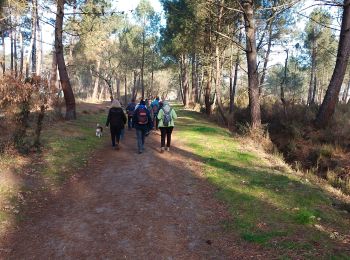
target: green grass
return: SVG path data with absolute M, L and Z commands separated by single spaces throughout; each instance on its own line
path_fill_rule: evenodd
M 288 252 L 292 254 L 298 253 L 300 257 L 312 259 L 319 252 L 327 259 L 336 254 L 335 250 L 337 246 L 341 245 L 338 241 L 330 239 L 328 233 L 316 229 L 315 224 L 327 227 L 340 233 L 349 233 L 349 225 L 347 213 L 338 211 L 332 207 L 332 199 L 318 188 L 294 175 L 273 170 L 269 163 L 256 152 L 247 152 L 227 130 L 219 127 L 208 121 L 199 113 L 182 110 L 181 107 L 177 107 L 179 118 L 177 125 L 178 130 L 176 135 L 183 140 L 191 152 L 205 164 L 204 168 L 207 179 L 218 188 L 216 195 L 218 199 L 226 202 L 233 220 L 223 223 L 227 231 L 239 233 L 242 240 L 253 243 L 258 243 L 267 248 L 272 247 L 281 251 L 281 255 L 287 252 L 285 259 L 288 259 Z
M 55 123 L 51 126 L 43 130 L 41 143 L 42 142 L 43 149 L 37 153 L 33 160 L 29 159 L 24 163 L 19 164 L 21 157 L 9 156 L 4 154 L 0 156 L 0 165 L 11 167 L 11 165 L 18 165 L 12 169 L 15 174 L 21 175 L 24 168 L 30 168 L 36 175 L 36 183 L 20 183 L 15 187 L 9 185 L 0 185 L 0 199 L 10 207 L 19 210 L 18 214 L 14 214 L 8 211 L 0 209 L 0 228 L 2 223 L 13 220 L 17 223 L 26 217 L 21 213 L 23 209 L 19 203 L 16 194 L 22 192 L 27 194 L 35 192 L 44 192 L 61 185 L 65 181 L 74 173 L 85 166 L 91 153 L 101 147 L 105 144 L 104 138 L 100 139 L 95 137 L 95 131 L 96 123 L 104 125 L 106 118 L 106 113 L 101 111 L 98 113 L 91 113 L 78 115 L 78 119 L 73 121 Z
M 65 122 L 57 128 L 54 127 L 44 132 L 43 139 L 44 145 L 48 151 L 43 153 L 42 158 L 45 163 L 45 167 L 42 171 L 43 175 L 56 183 L 60 183 L 66 180 L 75 171 L 85 166 L 92 151 L 96 150 L 104 143 L 102 139 L 96 138 L 94 131 L 95 131 L 96 122 L 101 124 L 99 125 L 104 125 L 106 118 L 106 113 L 100 113 L 98 114 L 80 115 L 77 120 L 69 122 Z

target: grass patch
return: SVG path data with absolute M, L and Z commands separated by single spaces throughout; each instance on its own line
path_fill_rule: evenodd
M 226 230 L 240 234 L 242 240 L 260 244 L 266 247 L 272 247 L 280 251 L 280 255 L 295 255 L 296 251 L 301 258 L 313 258 L 322 254 L 326 260 L 331 256 L 336 256 L 336 248 L 345 246 L 338 241 L 330 238 L 329 233 L 315 228 L 315 224 L 329 227 L 333 230 L 337 230 L 341 234 L 349 234 L 348 217 L 346 213 L 336 210 L 332 205 L 332 199 L 317 187 L 300 179 L 295 175 L 278 171 L 259 155 L 259 152 L 249 152 L 225 129 L 221 128 L 206 120 L 204 116 L 199 113 L 184 110 L 178 107 L 177 136 L 186 143 L 190 150 L 185 152 L 191 152 L 204 163 L 205 174 L 208 180 L 218 188 L 216 195 L 218 199 L 226 202 L 232 215 L 232 220 L 222 223 Z M 309 251 L 311 246 L 314 251 Z
M 104 125 L 106 117 L 105 113 L 101 113 L 97 114 L 85 114 L 80 116 L 76 121 L 66 122 L 61 125 L 51 128 L 44 132 L 43 137 L 44 146 L 48 149 L 42 154 L 42 158 L 45 163 L 45 167 L 42 170 L 43 175 L 51 181 L 58 184 L 63 182 L 76 170 L 80 169 L 86 164 L 91 151 L 100 147 L 103 142 L 101 139 L 95 137 L 94 133 L 96 124 Z
M 46 192 L 53 188 L 59 186 L 78 170 L 85 166 L 92 152 L 105 144 L 106 134 L 103 139 L 96 138 L 95 133 L 96 122 L 104 126 L 106 118 L 106 112 L 102 110 L 96 113 L 84 113 L 79 115 L 77 120 L 60 122 L 55 123 L 51 126 L 44 129 L 42 135 L 42 151 L 25 158 L 18 155 L 10 155 L 4 154 L 0 155 L 0 167 L 12 172 L 8 174 L 17 180 L 14 182 L 7 182 L 0 185 L 0 199 L 3 209 L 0 208 L 0 229 L 3 222 L 21 222 L 25 217 L 22 213 L 22 205 L 17 196 L 20 193 L 31 195 L 35 192 Z M 34 183 L 32 177 L 28 183 L 26 180 L 25 170 L 36 175 Z

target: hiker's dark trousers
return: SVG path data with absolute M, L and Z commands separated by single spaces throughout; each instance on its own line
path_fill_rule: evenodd
M 112 141 L 112 146 L 115 147 L 117 141 L 117 144 L 119 144 L 121 133 L 121 129 L 117 127 L 110 126 L 111 137 Z
M 161 147 L 165 147 L 165 138 L 167 141 L 167 147 L 170 147 L 171 143 L 171 136 L 173 131 L 173 127 L 160 127 L 161 135 Z
M 129 130 L 132 129 L 132 119 L 133 117 L 132 116 L 128 116 L 128 128 Z

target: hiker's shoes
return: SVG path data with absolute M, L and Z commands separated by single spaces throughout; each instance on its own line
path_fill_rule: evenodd
M 115 148 L 116 150 L 120 150 L 120 147 L 118 143 Z
M 138 154 L 142 154 L 142 150 L 140 150 L 139 149 Z
M 166 149 L 169 153 L 170 151 L 170 147 L 167 147 Z
M 166 148 L 162 147 L 161 148 L 160 152 L 163 153 L 164 153 L 165 149 Z

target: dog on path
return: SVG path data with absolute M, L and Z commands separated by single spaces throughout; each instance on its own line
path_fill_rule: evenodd
M 103 129 L 99 124 L 97 124 L 96 129 L 96 136 L 100 138 L 102 137 Z

